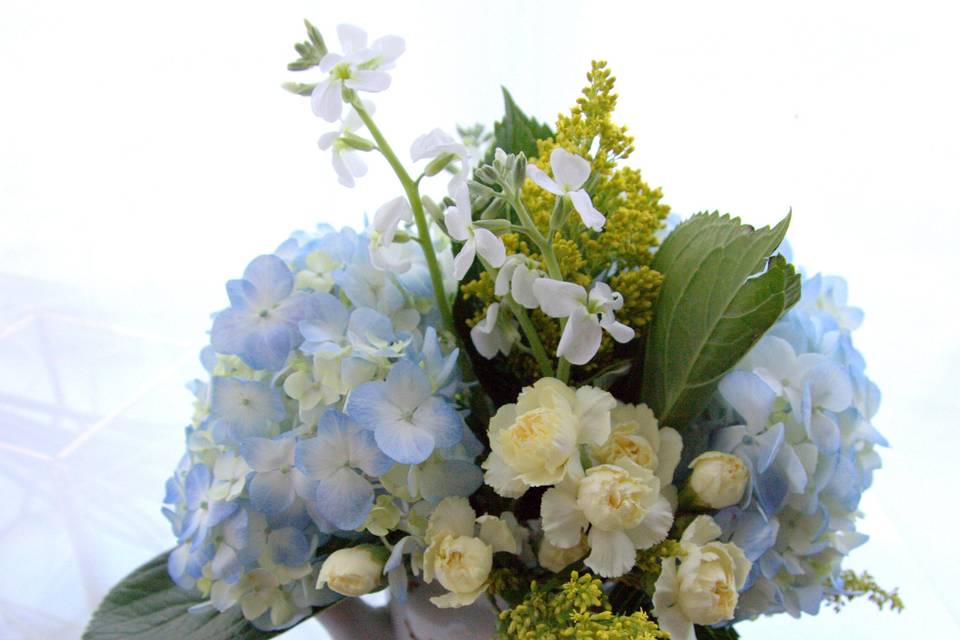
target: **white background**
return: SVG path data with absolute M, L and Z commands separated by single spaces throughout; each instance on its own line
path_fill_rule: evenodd
M 203 345 L 210 312 L 226 305 L 223 281 L 239 275 L 250 257 L 272 250 L 291 230 L 322 222 L 355 225 L 399 190 L 381 163 L 353 191 L 341 188 L 315 140 L 329 125 L 311 115 L 307 101 L 278 89 L 307 16 L 331 41 L 338 22 L 361 24 L 373 37 L 392 32 L 408 39 L 389 91 L 376 97 L 378 122 L 398 150 L 434 126 L 490 122 L 501 114 L 500 84 L 508 86 L 524 110 L 549 121 L 573 104 L 592 58 L 607 59 L 619 80 L 619 121 L 629 123 L 638 147 L 632 161 L 679 214 L 717 208 L 765 225 L 794 210 L 790 234 L 796 259 L 809 270 L 845 275 L 853 303 L 867 312 L 855 339 L 885 397 L 876 423 L 894 445 L 862 505 L 871 542 L 850 558 L 851 567 L 869 569 L 883 585 L 900 586 L 908 608 L 900 617 L 861 603 L 799 622 L 779 618 L 740 626 L 743 638 L 891 638 L 919 632 L 928 638 L 960 634 L 957 483 L 960 340 L 956 313 L 958 212 L 960 14 L 954 2 L 610 3 L 460 2 L 400 3 L 88 2 L 3 0 L 0 10 L 0 571 L 0 638 L 74 638 L 109 584 L 173 542 L 158 511 L 163 479 L 175 465 L 191 406 L 180 382 L 200 372 L 192 355 Z M 324 637 L 312 621 L 290 635 Z

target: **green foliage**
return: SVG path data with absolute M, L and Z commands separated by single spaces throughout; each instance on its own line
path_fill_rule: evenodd
M 736 640 L 740 637 L 733 626 L 716 628 L 699 626 L 695 626 L 695 631 L 697 640 Z
M 308 36 L 307 40 L 293 45 L 299 55 L 298 59 L 288 64 L 288 70 L 293 71 L 300 71 L 308 69 L 318 65 L 320 61 L 327 53 L 327 48 L 318 29 L 307 20 L 304 21 Z
M 903 610 L 904 604 L 897 590 L 888 591 L 879 586 L 870 573 L 862 572 L 859 576 L 853 570 L 845 570 L 840 576 L 844 585 L 843 591 L 829 596 L 827 599 L 835 611 L 839 612 L 841 608 L 855 598 L 865 596 L 881 610 L 886 607 L 890 610 L 899 613 Z
M 258 640 L 272 637 L 277 634 L 258 630 L 245 620 L 238 606 L 222 613 L 213 609 L 189 614 L 188 608 L 203 602 L 197 594 L 182 590 L 173 583 L 167 572 L 168 551 L 146 563 L 121 580 L 107 595 L 98 608 L 83 635 L 82 640 L 167 640 L 171 638 L 198 640 Z
M 773 228 L 754 229 L 727 215 L 701 213 L 682 223 L 666 238 L 651 266 L 664 275 L 664 280 L 646 343 L 641 397 L 654 411 L 662 425 L 683 428 L 701 412 L 722 376 L 733 367 L 774 322 L 800 298 L 801 278 L 782 256 L 770 257 L 782 241 L 790 221 L 790 214 Z
M 628 615 L 618 615 L 613 612 L 609 600 L 602 590 L 602 581 L 588 574 L 581 576 L 574 570 L 566 583 L 549 582 L 543 587 L 535 582 L 531 583 L 529 593 L 519 605 L 500 614 L 500 622 L 497 637 L 503 640 L 558 640 L 562 638 L 581 640 L 590 640 L 602 638 L 606 640 L 652 640 L 669 637 L 655 623 L 649 620 L 643 611 L 637 610 Z
M 540 123 L 535 119 L 526 115 L 516 104 L 506 88 L 502 88 L 504 100 L 505 114 L 501 121 L 494 124 L 493 144 L 489 151 L 485 160 L 485 164 L 491 164 L 493 160 L 493 149 L 500 148 L 509 154 L 524 153 L 527 158 L 537 157 L 537 140 L 546 139 L 552 137 L 553 133 L 549 126 L 544 123 Z

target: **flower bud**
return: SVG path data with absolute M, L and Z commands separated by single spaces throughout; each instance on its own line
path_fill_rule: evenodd
M 345 596 L 356 597 L 370 593 L 381 585 L 383 568 L 387 558 L 386 550 L 372 545 L 362 545 L 357 547 L 341 549 L 334 552 L 324 561 L 318 577 L 317 588 L 321 588 L 326 584 L 332 590 Z
M 692 472 L 687 485 L 694 495 L 696 504 L 714 509 L 721 509 L 734 505 L 741 500 L 749 478 L 749 473 L 745 465 L 737 456 L 715 451 L 710 451 L 702 454 L 693 460 L 690 465 Z
M 429 162 L 425 168 L 424 173 L 427 176 L 433 176 L 439 173 L 449 166 L 451 162 L 457 160 L 460 156 L 452 152 L 448 152 L 440 155 Z

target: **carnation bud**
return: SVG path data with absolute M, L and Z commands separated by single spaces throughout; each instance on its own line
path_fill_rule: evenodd
M 387 551 L 381 547 L 370 545 L 362 545 L 356 547 L 341 549 L 334 552 L 324 561 L 318 577 L 317 588 L 321 588 L 326 584 L 332 590 L 345 596 L 355 597 L 367 594 L 381 586 L 383 569 L 387 558 Z
M 749 473 L 745 465 L 737 456 L 717 451 L 710 451 L 702 454 L 693 460 L 689 467 L 692 471 L 687 487 L 692 492 L 695 505 L 718 509 L 729 507 L 740 501 L 746 488 Z

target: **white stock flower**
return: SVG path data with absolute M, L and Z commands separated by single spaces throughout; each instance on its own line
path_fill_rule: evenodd
M 618 466 L 605 464 L 590 468 L 582 478 L 569 478 L 546 492 L 541 501 L 542 526 L 546 539 L 559 548 L 569 548 L 579 544 L 584 531 L 588 530 L 587 538 L 591 553 L 583 563 L 602 577 L 619 577 L 634 567 L 637 549 L 646 549 L 665 539 L 674 519 L 670 502 L 660 492 L 660 481 L 650 470 L 640 467 L 635 475 Z
M 355 109 L 351 107 L 347 114 L 341 121 L 340 129 L 323 134 L 318 141 L 318 145 L 321 150 L 331 149 L 332 163 L 341 185 L 351 188 L 356 184 L 354 179 L 366 175 L 367 171 L 367 165 L 363 158 L 363 152 L 349 145 L 342 139 L 345 134 L 351 134 L 360 128 L 363 124 Z M 376 108 L 368 100 L 363 102 L 365 109 L 372 114 Z
M 409 256 L 393 243 L 400 221 L 410 223 L 413 218 L 411 209 L 405 197 L 400 196 L 381 206 L 374 215 L 374 220 L 369 232 L 370 237 L 369 242 L 370 263 L 378 270 L 399 273 L 404 273 L 410 269 L 411 263 Z
M 460 164 L 459 170 L 452 177 L 449 184 L 449 189 L 452 193 L 458 184 L 465 184 L 469 174 L 470 164 L 469 151 L 465 145 L 456 141 L 452 136 L 439 129 L 434 130 L 417 138 L 411 146 L 411 157 L 414 162 L 425 159 L 434 159 L 446 154 L 451 154 L 456 157 Z
M 465 184 L 458 184 L 454 190 L 453 195 L 456 204 L 448 208 L 444 214 L 444 220 L 448 233 L 453 239 L 464 243 L 454 260 L 454 277 L 460 281 L 466 274 L 478 253 L 492 266 L 496 268 L 501 267 L 506 257 L 504 242 L 489 230 L 474 226 L 468 188 Z
M 314 114 L 330 122 L 336 121 L 341 115 L 343 103 L 343 92 L 345 88 L 356 91 L 379 92 L 389 88 L 390 76 L 386 71 L 392 68 L 396 59 L 402 54 L 405 48 L 404 40 L 396 36 L 383 36 L 367 47 L 367 32 L 350 25 L 338 25 L 337 32 L 344 54 L 328 53 L 320 60 L 319 68 L 330 75 L 315 87 L 311 95 L 311 104 Z
M 381 585 L 383 568 L 386 560 L 386 555 L 375 553 L 369 545 L 336 550 L 324 561 L 318 576 L 317 589 L 321 588 L 325 585 L 336 592 L 349 597 L 356 597 L 370 593 Z
M 661 628 L 670 633 L 671 640 L 695 640 L 694 624 L 713 625 L 733 618 L 738 599 L 738 593 L 743 587 L 752 564 L 736 544 L 716 542 L 721 530 L 710 516 L 698 516 L 685 530 L 680 541 L 683 558 L 670 557 L 662 559 L 662 571 L 655 585 L 653 612 Z
M 617 342 L 623 343 L 631 341 L 635 334 L 633 329 L 617 321 L 613 312 L 623 307 L 623 299 L 620 293 L 614 292 L 605 282 L 596 282 L 588 295 L 586 289 L 579 285 L 549 278 L 537 278 L 533 284 L 533 291 L 543 312 L 554 318 L 568 318 L 558 345 L 557 355 L 565 358 L 573 365 L 583 365 L 590 361 L 599 349 L 602 337 L 602 330 L 606 330 Z
M 750 477 L 747 467 L 739 457 L 718 451 L 708 451 L 696 457 L 688 467 L 693 470 L 688 481 L 690 488 L 695 495 L 697 502 L 712 509 L 722 509 L 738 503 L 742 498 Z
M 522 390 L 516 404 L 502 405 L 489 424 L 490 454 L 481 466 L 486 470 L 485 482 L 504 497 L 520 497 L 528 487 L 556 484 L 569 475 L 583 475 L 578 446 L 582 444 L 601 444 L 608 438 L 610 433 L 610 412 L 617 403 L 611 394 L 598 388 L 586 386 L 575 390 L 555 378 L 543 378 Z
M 506 356 L 510 353 L 512 345 L 519 339 L 517 328 L 506 320 L 499 320 L 500 310 L 500 303 L 493 303 L 487 309 L 484 319 L 476 323 L 470 332 L 472 341 L 477 350 L 483 358 L 492 359 L 500 353 Z
M 535 280 L 545 274 L 536 267 L 534 262 L 524 255 L 520 254 L 515 254 L 506 258 L 496 277 L 494 293 L 498 296 L 503 297 L 509 293 L 517 303 L 528 309 L 534 309 L 538 307 L 539 303 L 533 291 L 533 284 Z
M 590 176 L 591 166 L 587 160 L 571 153 L 557 146 L 550 155 L 550 163 L 554 178 L 550 178 L 544 171 L 532 164 L 527 164 L 527 176 L 542 188 L 556 195 L 568 197 L 586 226 L 595 231 L 601 231 L 606 218 L 593 207 L 590 197 L 582 187 Z

